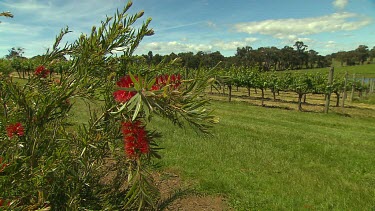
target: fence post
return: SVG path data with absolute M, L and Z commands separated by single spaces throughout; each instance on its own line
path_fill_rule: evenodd
M 355 87 L 356 74 L 354 72 L 353 76 L 352 87 L 351 98 L 351 102 L 353 102 L 354 95 Z
M 327 91 L 329 92 L 325 95 L 327 96 L 326 99 L 324 112 L 327 113 L 328 113 L 329 109 L 330 100 L 331 94 L 331 88 Z M 328 86 L 331 86 L 333 81 L 334 67 L 331 67 L 330 70 L 328 78 Z
M 229 91 L 228 96 L 228 101 L 231 102 L 232 89 L 232 85 L 230 82 L 228 85 L 228 93 Z
M 361 83 L 363 87 L 365 83 L 365 77 L 363 75 L 362 80 L 362 82 Z
M 347 99 L 347 86 L 348 72 L 346 72 L 344 82 L 344 91 L 342 101 L 342 108 L 344 108 L 346 97 Z

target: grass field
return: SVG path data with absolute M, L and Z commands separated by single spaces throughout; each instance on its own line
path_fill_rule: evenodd
M 355 108 L 356 112 L 349 117 L 333 112 L 327 114 L 312 112 L 300 112 L 293 110 L 255 106 L 245 102 L 235 102 L 213 101 L 212 105 L 215 110 L 215 114 L 220 117 L 220 123 L 213 128 L 213 136 L 204 137 L 189 129 L 181 129 L 159 118 L 153 119 L 152 127 L 163 133 L 163 138 L 158 141 L 163 148 L 160 172 L 164 170 L 176 172 L 181 175 L 185 182 L 194 184 L 193 188 L 202 193 L 225 196 L 229 200 L 230 206 L 237 210 L 247 210 L 251 209 L 268 210 L 280 209 L 291 210 L 309 209 L 322 210 L 328 209 L 339 210 L 371 210 L 375 208 L 375 167 L 372 163 L 375 159 L 375 109 Z M 84 123 L 88 117 L 87 113 L 75 110 L 73 118 L 76 124 Z M 84 109 L 87 105 L 76 99 L 76 108 Z M 367 112 L 369 117 L 362 115 Z
M 165 138 L 161 141 L 163 152 L 163 166 L 167 169 L 172 169 L 180 173 L 187 180 L 195 181 L 198 190 L 211 194 L 220 194 L 228 197 L 231 206 L 239 210 L 257 209 L 262 210 L 287 209 L 311 209 L 358 210 L 371 210 L 375 208 L 375 167 L 373 163 L 375 159 L 375 118 L 347 117 L 335 114 L 305 113 L 294 111 L 253 106 L 243 102 L 226 103 L 214 101 L 213 106 L 221 120 L 213 130 L 214 137 L 203 137 L 190 130 L 180 129 L 159 119 L 153 126 L 163 133 Z

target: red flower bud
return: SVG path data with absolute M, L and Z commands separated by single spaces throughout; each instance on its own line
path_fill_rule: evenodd
M 37 67 L 34 73 L 34 75 L 38 76 L 39 77 L 45 78 L 49 75 L 47 74 L 50 74 L 50 71 L 48 70 L 43 66 L 38 66 L 40 67 Z
M 6 128 L 7 134 L 9 138 L 12 138 L 14 134 L 15 135 L 19 136 L 19 137 L 24 135 L 24 128 L 20 122 L 16 122 L 18 123 L 8 125 Z

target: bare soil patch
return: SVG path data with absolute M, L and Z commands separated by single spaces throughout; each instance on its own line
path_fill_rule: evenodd
M 161 197 L 159 208 L 162 210 L 172 211 L 178 210 L 185 211 L 216 211 L 231 210 L 228 205 L 224 197 L 220 196 L 213 196 L 203 195 L 198 193 L 194 191 L 191 184 L 187 184 L 182 181 L 180 177 L 176 174 L 171 172 L 157 172 L 153 174 L 156 185 L 160 191 Z

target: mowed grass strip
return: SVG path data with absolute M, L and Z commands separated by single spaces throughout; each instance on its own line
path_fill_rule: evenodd
M 220 117 L 220 123 L 213 128 L 214 137 L 203 137 L 189 129 L 181 129 L 155 117 L 153 127 L 162 132 L 163 137 L 160 141 L 161 146 L 165 148 L 162 152 L 163 157 L 162 162 L 165 168 L 179 171 L 185 179 L 195 181 L 197 189 L 208 194 L 222 194 L 229 198 L 230 205 L 239 210 L 258 209 L 262 210 L 279 209 L 323 209 L 346 210 L 371 210 L 375 208 L 375 118 L 368 118 L 346 117 L 335 114 L 303 113 L 295 111 L 257 107 L 241 102 L 213 102 L 213 106 L 216 110 L 215 114 Z
M 335 72 L 333 73 L 336 75 L 344 76 L 347 71 L 349 75 L 347 79 L 352 79 L 353 78 L 353 74 L 356 74 L 356 79 L 361 81 L 362 77 L 369 78 L 375 78 L 375 64 L 369 64 L 350 66 L 341 66 L 341 64 L 336 62 L 333 63 L 333 64 Z M 315 72 L 326 73 L 328 76 L 329 70 L 331 68 L 315 68 L 313 69 L 304 69 L 298 70 L 280 71 L 279 73 L 289 72 L 294 73 L 317 73 Z

